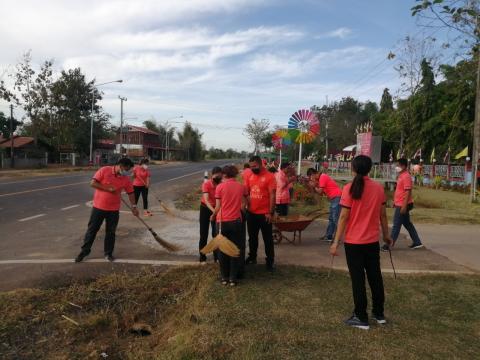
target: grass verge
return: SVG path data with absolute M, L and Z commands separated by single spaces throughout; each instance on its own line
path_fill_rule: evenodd
M 262 266 L 254 267 L 240 286 L 233 289 L 221 286 L 216 279 L 218 270 L 213 267 L 178 268 L 167 271 L 147 270 L 137 276 L 128 274 L 104 276 L 90 283 L 76 284 L 64 288 L 41 290 L 21 290 L 0 294 L 0 353 L 3 359 L 34 358 L 75 359 L 98 358 L 102 352 L 114 359 L 405 359 L 438 358 L 474 359 L 480 351 L 480 302 L 480 276 L 402 276 L 396 281 L 389 276 L 385 278 L 386 297 L 386 314 L 391 322 L 386 326 L 373 326 L 369 332 L 347 328 L 341 321 L 352 311 L 349 275 L 336 271 L 327 279 L 326 271 L 287 266 L 279 268 L 275 274 L 266 273 Z M 153 327 L 152 335 L 143 337 L 129 333 L 130 327 L 139 320 Z M 64 315 L 79 323 L 73 324 L 60 316 Z

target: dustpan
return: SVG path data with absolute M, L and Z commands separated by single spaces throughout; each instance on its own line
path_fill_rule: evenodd
M 218 249 L 223 253 L 231 257 L 240 257 L 240 251 L 238 247 L 233 242 L 223 235 L 221 233 L 221 220 L 218 224 L 218 233 L 211 241 L 207 243 L 208 244 L 199 251 L 205 255 L 214 251 Z

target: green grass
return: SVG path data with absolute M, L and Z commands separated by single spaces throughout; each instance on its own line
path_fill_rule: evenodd
M 101 277 L 94 282 L 47 290 L 22 290 L 0 294 L 0 353 L 3 359 L 33 358 L 70 359 L 98 358 L 101 352 L 107 353 L 111 359 L 424 359 L 474 359 L 480 351 L 480 276 L 401 276 L 396 280 L 387 275 L 385 279 L 386 297 L 386 314 L 390 322 L 386 327 L 374 326 L 368 331 L 347 328 L 341 322 L 352 310 L 350 283 L 347 273 L 335 272 L 328 279 L 326 271 L 287 266 L 279 268 L 275 274 L 266 273 L 261 265 L 248 273 L 247 277 L 239 287 L 232 289 L 221 286 L 216 279 L 218 270 L 212 267 L 174 269 L 166 272 L 148 270 L 136 275 L 113 275 Z M 152 326 L 153 334 L 144 338 L 131 334 L 128 330 L 135 321 L 142 321 Z M 79 327 L 62 319 L 62 313 L 78 322 Z M 69 305 L 68 301 L 80 305 L 81 309 Z

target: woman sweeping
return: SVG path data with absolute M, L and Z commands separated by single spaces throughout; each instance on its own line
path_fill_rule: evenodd
M 222 180 L 222 169 L 219 167 L 214 167 L 212 170 L 210 179 L 205 181 L 202 185 L 202 194 L 199 219 L 200 223 L 200 231 L 199 250 L 203 248 L 207 243 L 208 239 L 209 227 L 211 228 L 212 237 L 216 236 L 215 219 L 211 220 L 211 217 L 214 211 L 216 203 L 215 200 L 215 191 L 217 186 Z M 200 253 L 200 257 L 199 261 L 203 264 L 206 263 L 207 258 L 205 254 Z M 217 252 L 214 252 L 214 261 L 217 262 Z
M 236 166 L 225 166 L 222 170 L 224 180 L 216 189 L 215 195 L 216 199 L 216 206 L 211 218 L 212 220 L 216 218 L 219 232 L 226 237 L 236 245 L 243 255 L 245 251 L 245 235 L 242 224 L 242 210 L 245 206 L 247 193 L 245 186 L 236 181 L 235 178 L 238 173 Z M 243 259 L 242 255 L 238 257 L 231 257 L 219 251 L 219 257 L 221 277 L 221 282 L 225 285 L 236 286 L 239 278 L 239 274 L 242 270 L 243 266 Z
M 140 161 L 139 165 L 135 166 L 133 170 L 133 183 L 135 199 L 135 204 L 137 204 L 141 194 L 144 208 L 144 216 L 152 216 L 152 213 L 148 209 L 148 189 L 150 185 L 150 180 L 151 174 L 148 168 L 149 161 L 146 157 Z
M 333 242 L 330 248 L 331 256 L 337 256 L 337 246 L 344 233 L 345 253 L 351 279 L 355 309 L 353 315 L 345 321 L 346 325 L 368 330 L 369 326 L 367 311 L 367 297 L 365 283 L 365 272 L 371 289 L 373 306 L 372 313 L 373 317 L 378 324 L 385 324 L 384 309 L 384 289 L 382 276 L 380 268 L 379 246 L 380 224 L 383 232 L 383 240 L 387 245 L 391 245 L 392 241 L 388 233 L 388 224 L 385 205 L 386 200 L 383 188 L 379 183 L 371 180 L 368 176 L 373 163 L 369 157 L 361 155 L 355 158 L 352 163 L 352 170 L 355 176 L 352 182 L 346 185 L 343 189 L 340 204 L 342 206 L 338 228 Z

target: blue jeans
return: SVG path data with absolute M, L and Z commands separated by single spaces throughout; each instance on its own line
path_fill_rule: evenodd
M 334 236 L 336 231 L 340 212 L 340 201 L 341 197 L 340 196 L 334 198 L 330 200 L 329 216 L 329 220 L 326 232 L 326 237 L 331 240 Z
M 393 224 L 391 233 L 391 237 L 395 243 L 400 233 L 401 226 L 403 225 L 408 232 L 413 242 L 413 245 L 420 245 L 421 241 L 415 228 L 413 224 L 410 219 L 410 211 L 413 207 L 409 206 L 405 214 L 400 214 L 400 207 L 395 207 L 395 210 L 393 220 Z

